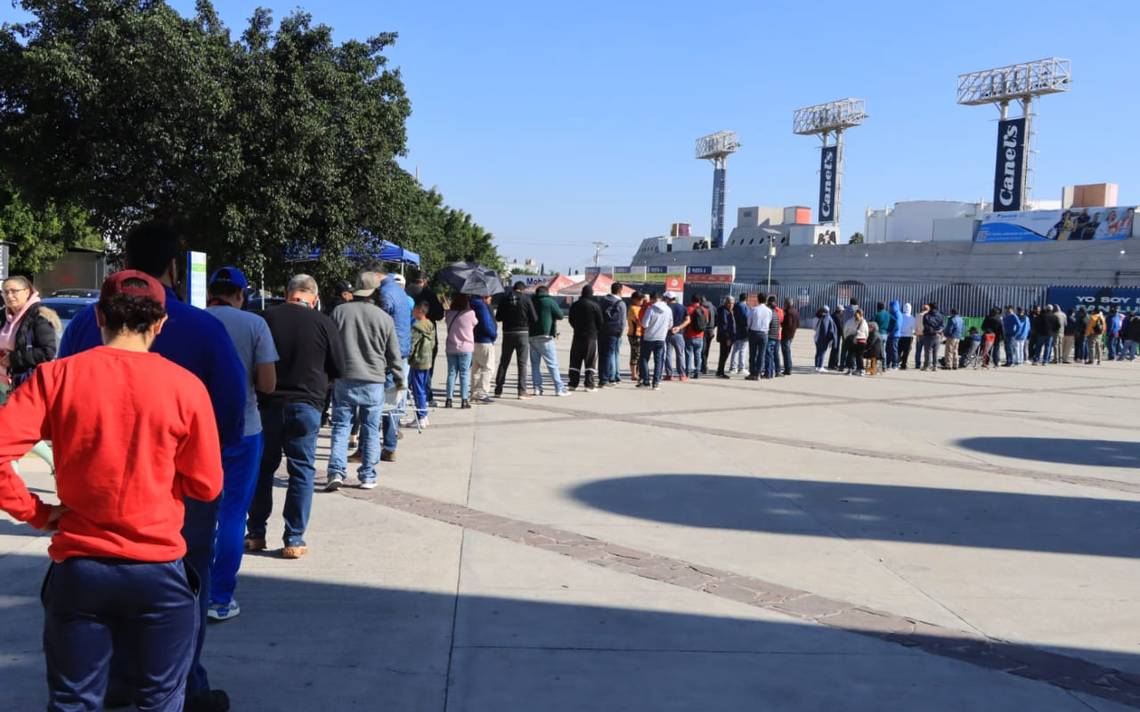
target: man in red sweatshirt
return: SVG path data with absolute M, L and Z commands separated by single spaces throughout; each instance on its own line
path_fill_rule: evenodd
M 49 692 L 49 711 L 94 710 L 102 706 L 113 648 L 120 644 L 133 673 L 135 706 L 165 712 L 182 710 L 198 624 L 197 579 L 181 562 L 187 548 L 181 533 L 184 515 L 183 496 L 207 502 L 218 497 L 222 484 L 220 445 L 210 398 L 201 382 L 192 373 L 148 350 L 165 322 L 165 291 L 157 279 L 131 269 L 111 275 L 103 285 L 96 315 L 105 346 L 40 366 L 0 410 L 0 509 L 36 528 L 55 531 L 49 551 L 52 562 L 43 585 L 45 651 Z M 15 473 L 11 465 L 36 442 L 47 439 L 55 443 L 59 505 L 44 504 Z

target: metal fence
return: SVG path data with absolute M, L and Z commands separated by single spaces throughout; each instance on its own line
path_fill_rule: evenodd
M 873 309 L 878 301 L 887 304 L 893 300 L 912 304 L 917 313 L 920 304 L 935 302 L 943 312 L 955 307 L 963 316 L 984 316 L 992 306 L 1028 306 L 1045 303 L 1046 287 L 1016 286 L 993 284 L 956 284 L 913 282 L 907 283 L 885 282 L 881 283 L 804 281 L 772 281 L 771 291 L 781 300 L 790 297 L 804 316 L 825 305 L 833 309 L 838 305 L 848 305 L 853 298 L 866 307 Z M 727 295 L 737 296 L 742 293 L 767 292 L 767 283 L 750 283 L 736 282 L 729 285 L 686 285 L 686 297 L 698 292 L 717 302 Z

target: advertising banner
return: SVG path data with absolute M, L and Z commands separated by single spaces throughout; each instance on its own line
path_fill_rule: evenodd
M 1026 128 L 1026 118 L 999 120 L 998 127 L 998 139 L 993 198 L 993 211 L 998 212 L 1020 211 L 1023 207 L 1021 203 L 1023 182 L 1025 177 L 1025 161 L 1028 138 Z
M 193 306 L 203 309 L 207 308 L 207 253 L 190 251 L 187 255 L 187 276 L 186 287 L 187 301 Z
M 822 224 L 835 222 L 835 203 L 838 172 L 837 162 L 838 158 L 837 151 L 837 146 L 824 146 L 821 150 L 820 185 L 819 192 L 818 222 Z
M 651 265 L 646 268 L 645 282 L 664 284 L 669 277 L 679 278 L 683 281 L 685 277 L 685 266 Z
M 599 275 L 604 275 L 613 276 L 615 268 L 612 266 L 589 266 L 584 269 L 584 273 L 588 280 Z
M 1074 208 L 1066 210 L 1052 210 L 990 213 L 984 216 L 976 237 L 976 242 L 1007 242 L 1052 240 L 1056 241 L 1121 240 L 1134 236 L 1137 228 L 1135 221 L 1136 207 L 1104 207 L 1100 208 Z
M 646 277 L 646 267 L 643 265 L 635 266 L 614 266 L 613 277 L 615 281 L 626 283 L 637 283 L 644 282 Z
M 725 202 L 725 179 L 726 169 L 717 167 L 714 171 L 714 177 L 712 211 L 712 233 L 710 237 L 711 244 L 715 249 L 723 246 L 723 237 Z
M 666 276 L 665 283 L 665 290 L 679 294 L 683 293 L 685 282 L 684 276 L 672 274 Z
M 691 265 L 686 268 L 685 280 L 690 284 L 729 284 L 735 281 L 735 266 L 697 266 Z
M 1066 312 L 1075 307 L 1084 307 L 1088 309 L 1099 306 L 1103 312 L 1114 306 L 1119 312 L 1140 312 L 1140 288 L 1106 287 L 1050 287 L 1047 291 L 1046 303 L 1059 305 Z

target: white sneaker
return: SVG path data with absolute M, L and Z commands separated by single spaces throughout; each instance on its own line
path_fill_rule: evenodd
M 570 391 L 564 389 L 564 390 L 557 392 L 556 395 L 558 397 L 568 397 L 572 395 Z
M 241 610 L 240 607 L 235 599 L 231 599 L 229 603 L 224 605 L 218 604 L 211 604 L 207 609 L 207 616 L 210 620 L 217 621 L 223 621 L 231 619 L 238 616 Z
M 429 419 L 426 417 L 419 420 L 419 428 L 424 429 L 428 428 L 429 424 Z M 414 421 L 413 424 L 414 426 Z
M 595 388 L 587 388 L 584 390 L 588 393 L 593 393 L 597 391 L 599 389 Z

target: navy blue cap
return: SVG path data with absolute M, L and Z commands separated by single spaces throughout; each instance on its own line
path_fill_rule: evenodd
M 231 285 L 242 290 L 247 290 L 249 286 L 249 282 L 244 274 L 240 269 L 231 266 L 227 266 L 218 269 L 209 278 L 208 286 Z

